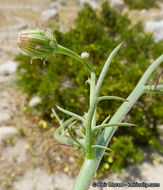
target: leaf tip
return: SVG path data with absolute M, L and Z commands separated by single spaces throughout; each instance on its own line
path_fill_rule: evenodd
M 123 47 L 126 43 L 126 41 L 123 41 L 120 45 L 120 47 Z

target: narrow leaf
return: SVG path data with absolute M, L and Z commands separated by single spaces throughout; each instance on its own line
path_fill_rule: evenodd
M 52 107 L 52 111 L 59 124 L 62 125 L 62 121 L 57 114 L 53 108 Z
M 125 123 L 116 123 L 114 124 L 102 124 L 97 126 L 92 129 L 92 131 L 98 130 L 106 127 L 120 126 L 137 126 L 135 124 Z
M 103 82 L 106 75 L 111 62 L 113 58 L 117 52 L 125 43 L 126 42 L 123 42 L 115 48 L 111 53 L 108 58 L 102 70 L 97 83 L 96 88 L 96 93 L 98 96 Z
M 128 100 L 120 97 L 114 96 L 101 96 L 103 97 L 99 97 L 98 100 L 98 101 L 107 100 L 117 100 L 129 102 Z
M 71 132 L 71 127 L 77 122 L 73 122 L 70 126 L 69 125 L 68 132 L 71 137 L 79 146 L 84 147 L 83 144 L 80 143 L 74 136 Z
M 144 86 L 144 91 L 147 93 L 162 93 L 163 91 L 163 85 L 157 85 L 157 88 L 155 88 L 155 85 L 151 85 L 153 86 Z
M 101 145 L 92 145 L 92 148 L 97 148 L 106 150 L 111 151 L 113 150 L 109 148 Z
M 56 106 L 59 110 L 66 114 L 76 118 L 77 119 L 83 122 L 85 122 L 85 120 L 80 116 L 74 113 L 64 109 L 58 106 Z
M 103 122 L 100 124 L 106 124 L 110 118 L 110 114 L 109 116 L 107 116 Z

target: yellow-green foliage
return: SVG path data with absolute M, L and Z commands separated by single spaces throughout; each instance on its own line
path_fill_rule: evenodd
M 130 7 L 128 8 L 135 9 L 148 9 L 156 7 L 158 8 L 159 7 L 158 3 L 163 1 L 161 0 L 124 0 L 124 2 Z
M 101 95 L 114 95 L 126 98 L 134 88 L 143 73 L 155 58 L 162 54 L 163 47 L 163 43 L 155 43 L 152 36 L 144 32 L 140 23 L 131 27 L 127 15 L 122 16 L 114 10 L 110 9 L 109 5 L 105 1 L 102 5 L 101 11 L 98 15 L 90 6 L 86 5 L 84 9 L 80 11 L 76 20 L 76 27 L 68 32 L 64 34 L 56 30 L 54 34 L 60 44 L 80 54 L 85 51 L 90 53 L 90 60 L 95 71 L 99 74 L 110 52 L 122 41 L 126 40 L 126 46 L 121 49 L 112 62 L 108 73 L 101 91 Z M 48 59 L 45 67 L 40 60 L 34 60 L 32 65 L 29 64 L 30 58 L 23 55 L 19 55 L 15 59 L 19 61 L 18 78 L 18 82 L 22 89 L 29 94 L 29 98 L 38 94 L 43 100 L 36 108 L 41 111 L 46 115 L 50 115 L 50 109 L 56 105 L 59 105 L 68 110 L 82 114 L 87 111 L 88 105 L 89 86 L 85 82 L 88 78 L 88 71 L 83 65 L 65 56 L 52 57 Z M 163 153 L 163 149 L 159 143 L 158 138 L 157 125 L 162 122 L 163 114 L 163 107 L 159 106 L 162 99 L 161 95 L 156 94 L 151 97 L 144 95 L 134 107 L 127 118 L 129 122 L 134 123 L 138 126 L 136 127 L 121 128 L 116 132 L 117 140 L 112 142 L 111 146 L 114 152 L 114 161 L 109 165 L 112 169 L 118 171 L 128 163 L 127 160 L 140 161 L 142 157 L 139 147 L 145 146 L 149 146 L 154 148 Z M 108 114 L 113 114 L 121 104 L 118 101 L 102 101 L 98 107 L 98 117 L 99 121 L 103 120 Z M 153 84 L 157 77 L 156 75 L 150 79 Z M 61 118 L 66 116 L 61 114 Z M 104 168 L 108 167 L 107 163 Z

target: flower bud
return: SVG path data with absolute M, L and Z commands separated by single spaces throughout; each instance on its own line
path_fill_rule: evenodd
M 89 55 L 89 53 L 87 52 L 83 52 L 81 55 L 82 58 L 84 59 L 88 59 Z
M 21 31 L 18 35 L 18 40 L 17 44 L 21 50 L 22 50 L 34 59 L 41 58 L 47 58 L 54 55 L 54 54 L 56 50 L 57 43 L 56 40 L 52 34 L 48 32 L 46 32 L 42 30 L 23 30 L 25 31 Z

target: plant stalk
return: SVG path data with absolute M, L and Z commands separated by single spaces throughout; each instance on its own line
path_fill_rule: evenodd
M 153 64 L 151 64 L 139 81 L 135 88 L 128 97 L 127 100 L 130 102 L 124 102 L 113 116 L 111 120 L 110 120 L 108 124 L 120 123 L 124 118 L 129 111 L 143 93 L 145 92 L 144 87 L 145 84 L 152 73 L 161 63 L 163 60 L 163 55 L 162 55 L 157 59 L 155 60 Z M 96 148 L 98 149 L 95 149 L 95 157 L 92 159 L 87 159 L 87 157 L 85 157 L 83 165 L 76 179 L 72 190 L 88 190 L 91 182 L 96 172 L 104 153 L 104 150 L 100 149 Z M 111 139 L 117 128 L 118 127 L 112 127 L 108 128 L 105 128 L 101 135 L 99 137 L 96 144 L 99 145 L 104 146 L 108 146 L 109 143 Z

